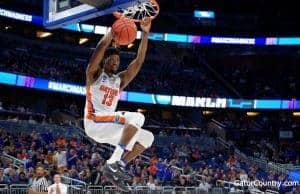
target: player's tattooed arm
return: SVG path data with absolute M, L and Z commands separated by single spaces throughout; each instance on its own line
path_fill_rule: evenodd
M 144 62 L 148 45 L 148 36 L 151 26 L 151 21 L 149 17 L 142 22 L 141 23 L 141 27 L 143 31 L 141 43 L 140 43 L 137 55 L 135 59 L 130 63 L 126 70 L 120 73 L 121 81 L 121 89 L 124 89 L 136 76 L 140 70 Z
M 112 31 L 110 31 L 104 36 L 103 37 L 98 43 L 90 59 L 90 61 L 87 67 L 86 72 L 86 82 L 88 86 L 94 82 L 97 75 L 101 70 L 100 62 L 102 61 L 106 48 L 109 46 L 112 41 L 113 37 Z

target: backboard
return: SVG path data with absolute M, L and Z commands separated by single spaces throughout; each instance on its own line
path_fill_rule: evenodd
M 71 23 L 75 23 L 86 20 L 105 15 L 110 14 L 117 10 L 122 9 L 133 6 L 137 4 L 149 1 L 150 0 L 44 0 L 44 26 L 49 29 L 59 28 L 63 26 Z M 90 4 L 90 2 L 94 2 L 99 7 L 95 7 Z M 89 2 L 89 5 L 82 3 L 83 2 Z

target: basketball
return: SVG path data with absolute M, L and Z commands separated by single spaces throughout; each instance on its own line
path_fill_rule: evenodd
M 136 38 L 137 34 L 137 29 L 135 24 L 134 21 L 131 20 L 126 18 L 121 18 L 117 20 L 113 23 L 112 30 L 114 34 L 114 40 L 117 45 L 128 45 L 133 42 Z

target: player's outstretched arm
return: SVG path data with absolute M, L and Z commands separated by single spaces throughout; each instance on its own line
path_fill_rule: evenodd
M 113 38 L 113 35 L 111 31 L 105 35 L 98 43 L 91 57 L 90 61 L 86 70 L 86 84 L 88 85 L 92 84 L 95 80 L 96 76 L 100 71 L 101 70 L 100 63 L 102 60 L 106 49 L 110 44 Z
M 143 31 L 141 43 L 140 43 L 137 55 L 135 59 L 130 63 L 126 70 L 120 73 L 121 81 L 122 79 L 121 85 L 121 89 L 124 89 L 134 78 L 138 73 L 140 70 L 143 63 L 145 59 L 147 49 L 148 45 L 148 36 L 151 26 L 151 21 L 149 17 L 142 22 L 141 23 L 141 27 Z

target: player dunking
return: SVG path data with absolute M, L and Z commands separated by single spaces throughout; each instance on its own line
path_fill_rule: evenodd
M 146 20 L 140 24 L 143 32 L 141 41 L 136 58 L 131 62 L 125 71 L 117 73 L 120 61 L 118 49 L 112 47 L 108 48 L 113 39 L 113 32 L 111 31 L 102 38 L 98 44 L 91 58 L 86 71 L 86 100 L 84 124 L 87 135 L 100 143 L 107 143 L 116 146 L 114 151 L 110 159 L 106 161 L 103 172 L 105 176 L 119 186 L 122 190 L 127 191 L 125 181 L 132 178 L 124 169 L 127 163 L 135 158 L 146 149 L 152 145 L 154 138 L 152 133 L 141 128 L 143 126 L 145 118 L 141 113 L 133 112 L 115 112 L 120 93 L 135 77 L 139 72 L 144 61 L 148 44 L 148 36 L 151 26 L 151 20 Z

